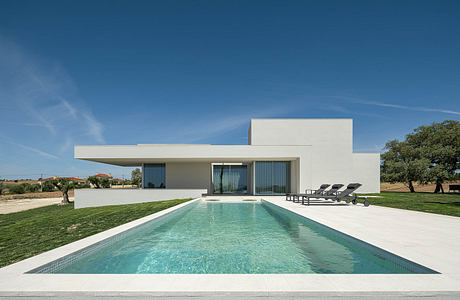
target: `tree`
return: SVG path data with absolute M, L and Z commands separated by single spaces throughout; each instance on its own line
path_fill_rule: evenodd
M 76 189 L 90 188 L 91 187 L 89 183 L 86 181 L 84 182 L 79 182 L 78 185 L 75 186 L 75 190 Z
M 94 187 L 98 189 L 99 188 L 101 188 L 101 183 L 99 178 L 95 176 L 90 176 L 89 178 L 88 176 L 88 181 L 92 184 L 93 184 Z
M 425 182 L 436 182 L 435 193 L 444 192 L 442 185 L 444 181 L 455 179 L 456 172 L 460 167 L 460 123 L 457 121 L 447 120 L 440 123 L 433 123 L 427 126 L 421 126 L 417 128 L 410 134 L 406 136 L 407 143 L 416 148 L 420 149 L 424 156 L 430 163 L 427 176 L 422 180 Z
M 222 194 L 224 193 L 223 182 L 224 167 L 222 165 L 220 168 L 220 184 L 219 189 L 220 187 L 220 193 Z
M 405 141 L 401 142 L 397 140 L 393 140 L 386 143 L 385 148 L 388 151 L 381 155 L 382 161 L 382 172 L 381 176 L 383 181 L 394 183 L 397 182 L 402 182 L 406 184 L 411 192 L 416 192 L 413 186 L 413 182 L 417 181 L 422 182 L 426 179 L 428 167 L 430 166 L 430 161 L 423 157 L 423 153 L 422 149 L 414 147 Z
M 41 190 L 44 192 L 51 192 L 55 190 L 55 188 L 53 184 L 49 181 L 44 181 L 42 184 Z
M 88 181 L 96 188 L 110 188 L 112 184 L 112 180 L 108 178 L 103 178 L 95 176 L 90 176 L 89 178 L 88 176 Z
M 416 128 L 413 132 L 407 135 L 404 141 L 400 142 L 397 140 L 389 141 L 384 148 L 388 151 L 382 154 L 382 178 L 384 181 L 395 182 L 399 181 L 407 183 L 410 190 L 414 193 L 413 182 L 417 181 L 424 183 L 432 182 L 436 183 L 435 193 L 444 192 L 442 183 L 447 180 L 454 180 L 456 177 L 456 172 L 460 166 L 460 123 L 456 121 L 447 120 L 442 122 Z
M 131 172 L 131 183 L 135 185 L 139 188 L 141 186 L 142 180 L 142 173 L 140 169 L 138 168 L 137 168 Z
M 0 195 L 2 195 L 4 186 L 2 181 L 0 181 Z
M 98 178 L 100 181 L 100 186 L 103 188 L 110 188 L 112 183 L 112 180 L 108 178 Z
M 49 180 L 58 190 L 62 192 L 63 197 L 63 201 L 62 199 L 61 204 L 68 204 L 70 203 L 68 195 L 68 191 L 71 189 L 75 188 L 75 183 L 66 178 L 58 178 L 56 179 Z

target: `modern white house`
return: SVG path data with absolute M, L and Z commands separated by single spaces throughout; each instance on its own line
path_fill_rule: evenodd
M 289 192 L 303 193 L 306 189 L 313 189 L 324 183 L 340 183 L 345 185 L 352 182 L 358 182 L 362 184 L 357 193 L 378 193 L 380 189 L 380 153 L 353 153 L 353 119 L 251 119 L 248 133 L 248 145 L 171 144 L 153 144 L 94 146 L 75 146 L 75 158 L 120 166 L 137 166 L 142 167 L 143 180 L 142 189 L 120 190 L 77 190 L 75 197 L 76 208 L 80 207 L 132 203 L 180 198 L 197 197 L 203 194 L 212 195 L 283 195 Z

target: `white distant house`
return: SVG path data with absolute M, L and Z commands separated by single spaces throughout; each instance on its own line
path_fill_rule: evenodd
M 357 192 L 364 193 L 376 193 L 380 191 L 380 153 L 353 153 L 353 119 L 252 119 L 248 130 L 248 145 L 171 144 L 149 144 L 105 146 L 75 146 L 75 158 L 121 166 L 137 166 L 142 167 L 143 180 L 142 189 L 126 190 L 78 190 L 75 196 L 77 207 L 140 202 L 200 196 L 202 194 L 223 195 L 283 195 L 289 192 L 301 193 L 306 189 L 316 188 L 323 183 L 337 183 L 346 184 L 359 181 L 362 185 Z

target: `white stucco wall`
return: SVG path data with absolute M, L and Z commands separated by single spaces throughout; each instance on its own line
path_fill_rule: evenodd
M 291 162 L 291 192 L 295 192 L 300 193 L 305 191 L 303 189 L 302 191 L 300 187 L 299 166 L 299 159 L 297 159 L 292 161 Z
M 309 154 L 299 155 L 300 172 L 299 183 L 301 192 L 307 189 L 319 187 L 322 183 L 340 183 L 345 185 L 352 182 L 358 182 L 364 184 L 357 192 L 380 192 L 380 169 L 379 154 L 357 154 L 353 153 L 353 119 L 253 119 L 249 128 L 251 145 L 259 146 L 266 145 L 290 145 L 294 146 L 311 145 Z
M 117 205 L 150 202 L 190 198 L 197 198 L 207 193 L 207 189 L 75 189 L 75 208 L 96 207 L 100 206 Z
M 250 145 L 311 145 L 317 147 L 327 147 L 334 146 L 334 150 L 339 150 L 352 152 L 353 142 L 353 123 L 352 119 L 252 119 L 250 128 L 251 134 Z
M 185 189 L 206 189 L 211 192 L 211 164 L 207 162 L 167 162 L 166 165 L 166 189 L 174 189 L 178 188 Z
M 339 183 L 346 184 L 352 182 L 353 164 L 352 158 L 353 136 L 353 123 L 351 119 L 253 119 L 251 123 L 251 139 L 252 145 L 311 145 L 311 155 L 300 157 L 300 190 L 315 188 L 324 183 Z
M 380 153 L 353 153 L 353 181 L 358 182 L 364 185 L 357 192 L 364 193 L 380 193 Z

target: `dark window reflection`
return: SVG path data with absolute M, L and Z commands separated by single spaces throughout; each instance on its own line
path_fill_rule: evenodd
M 146 164 L 145 163 L 144 168 L 143 177 L 144 175 L 143 186 L 145 188 L 165 188 L 165 164 Z

